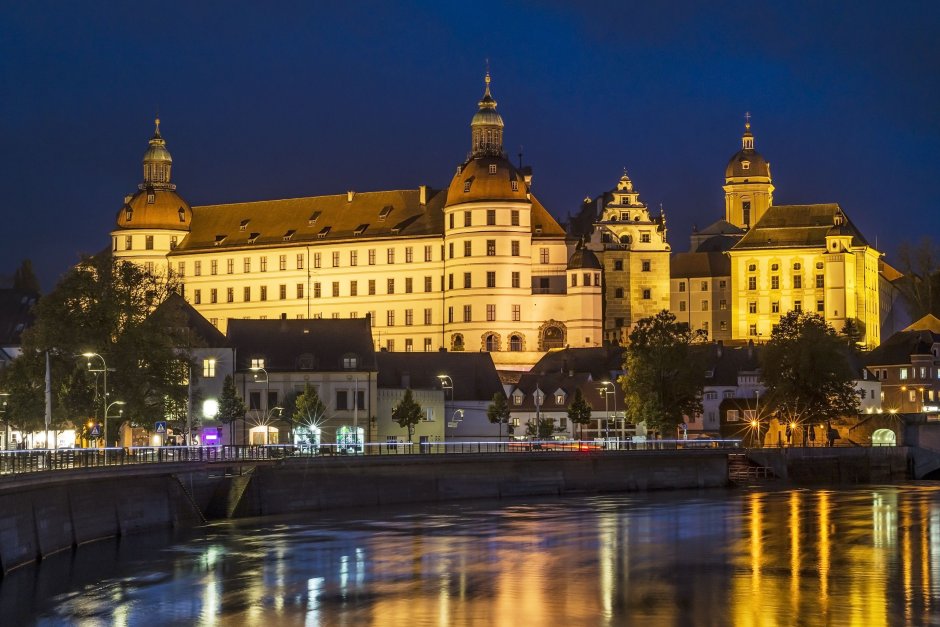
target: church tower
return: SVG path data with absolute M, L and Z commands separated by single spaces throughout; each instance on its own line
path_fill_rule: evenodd
M 192 208 L 176 192 L 176 186 L 171 183 L 172 158 L 160 133 L 160 121 L 158 117 L 155 121 L 155 130 L 143 159 L 143 181 L 135 194 L 125 197 L 124 204 L 117 214 L 116 228 L 112 233 L 112 254 L 117 258 L 132 261 L 144 267 L 148 271 L 158 275 L 168 275 L 170 271 L 167 258 L 168 253 L 176 247 L 188 233 L 192 219 Z
M 742 137 L 742 149 L 731 158 L 726 169 L 724 189 L 725 193 L 726 209 L 725 220 L 730 223 L 743 229 L 750 229 L 757 223 L 772 204 L 774 187 L 772 183 L 769 163 L 754 149 L 754 137 L 751 132 L 750 115 L 746 114 L 745 132 Z

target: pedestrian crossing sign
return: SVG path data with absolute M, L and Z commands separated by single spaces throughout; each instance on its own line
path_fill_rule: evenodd
M 155 432 L 158 434 L 166 434 L 167 429 L 167 425 L 166 421 L 157 421 L 155 424 Z
M 90 435 L 93 439 L 94 438 L 100 437 L 100 426 L 96 424 L 91 428 Z

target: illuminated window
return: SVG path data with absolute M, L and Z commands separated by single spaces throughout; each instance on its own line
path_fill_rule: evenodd
M 230 258 L 226 260 L 226 268 L 227 274 L 234 274 L 234 259 Z
M 203 360 L 203 378 L 214 378 L 216 375 L 216 360 L 211 358 Z
M 540 248 L 540 263 L 545 264 L 549 264 L 549 248 L 545 247 Z
M 497 166 L 494 164 L 490 164 L 489 167 L 489 174 L 496 174 L 497 170 Z
M 521 321 L 521 306 L 517 304 L 512 306 L 512 319 L 515 323 Z
M 651 262 L 648 260 L 645 260 L 641 261 L 641 271 L 644 272 L 650 272 L 651 270 Z M 622 266 L 621 264 L 621 268 L 622 270 Z
M 408 326 L 412 326 L 413 324 L 413 309 L 406 309 L 405 312 L 405 325 Z
M 487 256 L 496 256 L 496 240 L 486 240 L 486 252 Z
M 413 247 L 409 246 L 405 248 L 405 262 L 408 263 L 412 263 L 413 261 Z
M 229 287 L 231 288 L 227 288 L 227 292 L 226 296 L 227 298 L 227 302 L 230 303 L 234 302 L 234 288 Z
M 519 288 L 521 283 L 521 272 L 512 272 L 511 276 L 512 280 L 511 286 L 514 288 Z
M 486 304 L 486 320 L 491 322 L 496 320 L 496 308 L 495 304 Z
M 511 226 L 520 226 L 520 215 L 519 210 L 511 210 Z M 515 181 L 513 181 L 514 185 L 513 186 L 513 191 L 517 191 L 516 188 Z
M 194 289 L 194 304 L 201 304 L 201 291 L 200 289 L 196 289 L 195 291 Z

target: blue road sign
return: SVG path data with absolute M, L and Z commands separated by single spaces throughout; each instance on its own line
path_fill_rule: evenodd
M 155 432 L 158 434 L 165 434 L 167 430 L 167 425 L 166 421 L 156 421 L 155 424 Z
M 100 426 L 96 424 L 92 428 L 90 432 L 91 437 L 95 438 L 100 437 Z

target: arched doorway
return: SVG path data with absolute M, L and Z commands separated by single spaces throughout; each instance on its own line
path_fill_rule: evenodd
M 891 429 L 877 429 L 872 435 L 872 446 L 897 446 L 896 435 Z
M 566 341 L 566 331 L 563 323 L 552 320 L 544 324 L 540 330 L 540 350 L 546 350 L 564 348 Z

